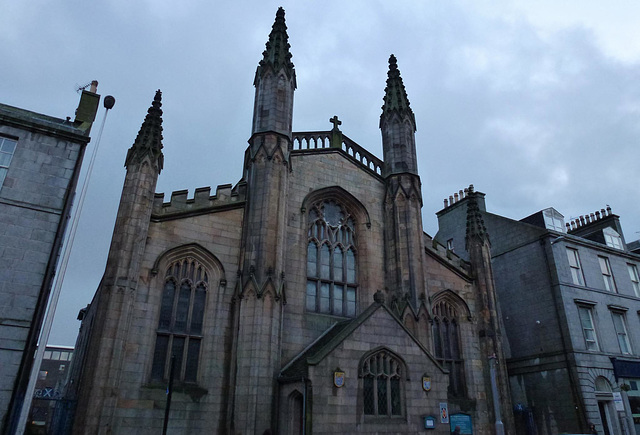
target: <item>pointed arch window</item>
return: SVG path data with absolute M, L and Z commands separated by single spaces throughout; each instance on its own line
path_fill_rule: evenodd
M 406 369 L 402 360 L 389 351 L 382 349 L 365 358 L 360 365 L 359 375 L 362 379 L 362 395 L 363 411 L 365 415 L 374 416 L 402 416 L 404 407 L 403 403 L 402 386 L 401 380 L 404 375 Z
M 434 304 L 433 313 L 432 333 L 434 344 L 434 354 L 439 363 L 450 371 L 450 382 L 449 389 L 450 393 L 457 397 L 465 396 L 464 360 L 463 362 L 460 344 L 460 335 L 458 317 L 456 309 L 449 303 L 445 301 L 441 301 Z
M 173 262 L 167 269 L 165 275 L 151 376 L 152 380 L 159 380 L 168 379 L 169 375 L 171 356 L 175 354 L 175 362 L 174 375 L 176 379 L 189 383 L 196 383 L 202 337 L 206 296 L 208 285 L 208 273 L 204 266 L 194 259 L 190 258 L 186 258 Z
M 343 207 L 334 201 L 323 201 L 313 205 L 309 213 L 308 245 L 307 250 L 307 271 L 306 310 L 346 317 L 354 317 L 356 313 L 356 297 L 357 283 L 355 221 Z

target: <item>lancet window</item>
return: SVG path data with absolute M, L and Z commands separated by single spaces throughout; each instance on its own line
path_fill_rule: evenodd
M 460 335 L 458 319 L 456 308 L 446 301 L 440 301 L 435 304 L 433 308 L 433 315 L 432 332 L 434 343 L 434 354 L 439 363 L 450 371 L 450 384 L 449 389 L 452 394 L 459 397 L 464 396 L 465 391 L 464 367 L 460 345 Z
M 361 363 L 359 376 L 362 378 L 363 410 L 365 415 L 378 416 L 401 416 L 403 411 L 401 384 L 401 380 L 405 370 L 404 365 L 400 359 L 387 350 L 382 349 L 368 357 Z
M 192 258 L 184 258 L 173 263 L 167 268 L 165 276 L 151 377 L 154 380 L 168 379 L 171 365 L 172 356 L 174 356 L 174 378 L 189 383 L 196 383 L 199 358 L 202 339 L 205 304 L 208 285 L 208 274 L 204 266 Z
M 357 283 L 355 221 L 345 208 L 333 200 L 315 203 L 309 212 L 307 263 L 306 309 L 310 311 L 348 317 L 354 317 L 356 313 L 356 297 Z

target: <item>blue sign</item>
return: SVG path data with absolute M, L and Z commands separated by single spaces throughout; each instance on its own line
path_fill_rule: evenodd
M 469 435 L 473 434 L 472 420 L 470 415 L 461 413 L 460 413 L 450 415 L 450 425 L 451 433 Z
M 435 429 L 436 425 L 436 418 L 432 416 L 425 416 L 424 419 L 424 428 L 427 429 Z

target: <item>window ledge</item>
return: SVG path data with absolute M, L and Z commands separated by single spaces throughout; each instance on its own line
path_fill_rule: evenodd
M 173 388 L 173 393 L 185 394 L 191 397 L 194 402 L 199 402 L 204 395 L 208 394 L 208 390 L 199 386 L 199 385 L 192 383 L 187 383 L 180 381 L 174 381 Z M 142 386 L 142 388 L 149 389 L 157 389 L 166 390 L 168 386 L 168 381 L 152 381 Z
M 378 425 L 381 424 L 396 425 L 401 422 L 406 423 L 406 419 L 404 415 L 395 415 L 391 416 L 383 415 L 378 416 L 370 415 L 365 415 L 364 418 L 363 424 L 374 424 Z

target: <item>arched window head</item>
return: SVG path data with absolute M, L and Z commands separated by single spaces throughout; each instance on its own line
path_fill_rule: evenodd
M 374 416 L 399 416 L 403 415 L 402 379 L 405 374 L 406 369 L 403 362 L 399 358 L 389 351 L 382 349 L 363 359 L 360 364 L 359 375 L 362 379 L 362 395 L 363 411 L 365 415 Z
M 602 376 L 598 376 L 595 380 L 595 388 L 596 392 L 603 393 L 610 393 L 613 391 L 611 385 L 608 380 L 604 377 Z
M 174 356 L 174 375 L 176 379 L 189 383 L 196 383 L 203 328 L 206 298 L 209 275 L 205 267 L 193 258 L 185 258 L 172 262 L 166 269 L 161 302 L 154 356 L 151 374 L 152 380 L 159 380 L 168 379 L 172 356 Z
M 432 330 L 434 355 L 442 366 L 449 370 L 450 374 L 450 380 L 449 391 L 455 396 L 462 397 L 465 393 L 464 362 L 462 358 L 460 346 L 460 337 L 458 315 L 458 311 L 455 306 L 445 300 L 442 300 L 433 304 Z
M 333 200 L 327 200 L 314 203 L 309 212 L 307 259 L 306 311 L 310 311 L 347 317 L 354 317 L 356 313 L 356 297 L 357 281 L 355 220 L 342 205 Z

